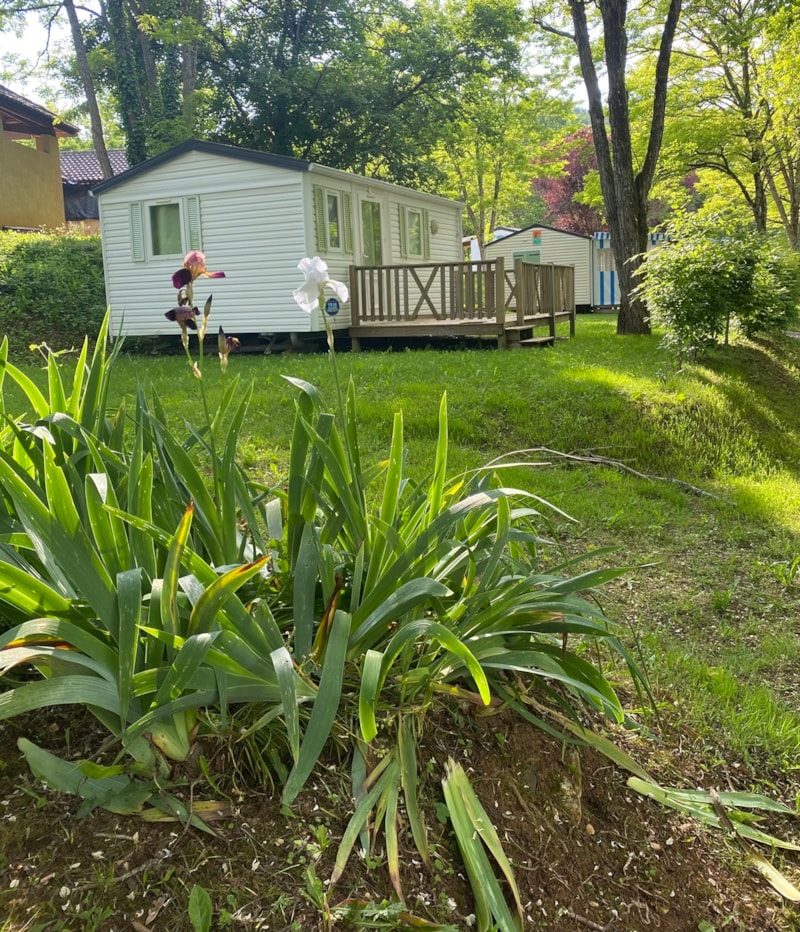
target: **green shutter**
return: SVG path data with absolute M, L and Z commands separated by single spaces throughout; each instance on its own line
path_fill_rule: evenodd
M 188 250 L 202 250 L 201 222 L 200 211 L 200 204 L 198 196 L 190 196 L 186 198 L 186 210 L 188 229 Z
M 144 236 L 143 206 L 141 202 L 132 202 L 129 206 L 130 234 L 131 234 L 131 250 L 132 260 L 136 262 L 144 262 L 146 258 Z
M 403 205 L 398 205 L 399 219 L 399 229 L 400 251 L 401 257 L 406 258 L 408 257 L 407 222 L 406 211 Z
M 423 256 L 426 260 L 430 259 L 430 229 L 429 212 L 423 209 L 421 222 L 422 228 L 421 234 L 422 242 Z
M 314 209 L 316 236 L 316 242 L 317 250 L 322 253 L 327 252 L 327 223 L 325 197 L 325 193 L 324 189 L 318 186 L 314 186 L 313 191 Z
M 342 215 L 343 235 L 342 240 L 344 252 L 349 254 L 353 254 L 352 216 L 351 199 L 350 193 L 341 192 Z

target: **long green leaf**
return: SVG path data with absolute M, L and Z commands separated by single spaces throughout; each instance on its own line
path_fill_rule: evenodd
M 72 603 L 44 581 L 36 577 L 31 570 L 26 570 L 6 562 L 0 561 L 0 601 L 4 602 L 24 614 L 29 616 L 55 614 L 62 615 L 69 613 L 72 609 Z
M 451 758 L 447 764 L 445 777 L 442 782 L 448 809 L 456 836 L 470 879 L 472 891 L 476 898 L 476 906 L 481 903 L 478 927 L 488 931 L 492 918 L 502 932 L 517 932 L 522 928 L 524 917 L 521 901 L 512 870 L 488 815 L 472 789 L 462 767 Z M 486 846 L 505 876 L 513 895 L 517 909 L 516 919 L 512 916 L 481 843 Z
M 8 719 L 25 712 L 57 706 L 71 704 L 85 706 L 90 698 L 92 706 L 118 714 L 119 710 L 119 697 L 117 687 L 97 676 L 71 675 L 26 684 L 0 694 L 0 720 Z
M 283 646 L 271 652 L 271 657 L 279 685 L 288 740 L 294 764 L 298 764 L 300 753 L 299 705 L 295 683 L 297 676 L 291 655 L 287 649 Z
M 175 634 L 182 634 L 177 599 L 181 566 L 183 553 L 188 539 L 194 512 L 193 501 L 186 510 L 173 537 L 164 570 L 160 604 L 161 608 L 161 622 L 165 630 Z
M 21 370 L 10 362 L 4 357 L 0 362 L 4 373 L 8 373 L 24 392 L 34 411 L 39 418 L 45 418 L 50 412 L 50 405 L 45 397 L 33 381 Z
M 719 817 L 712 808 L 710 794 L 706 794 L 706 801 L 702 802 L 702 794 L 689 796 L 685 792 L 678 796 L 671 790 L 632 776 L 626 781 L 632 789 L 667 806 L 687 813 L 715 827 L 722 827 Z M 784 840 L 763 832 L 747 824 L 734 820 L 730 820 L 736 833 L 750 840 L 787 850 L 800 851 L 800 845 Z
M 139 625 L 141 617 L 142 593 L 142 570 L 137 568 L 120 573 L 117 577 L 117 588 L 119 604 L 119 617 L 118 646 L 119 666 L 118 670 L 120 717 L 123 723 L 127 722 L 129 708 L 133 695 L 133 677 L 137 667 L 137 660 L 139 653 Z
M 377 735 L 376 709 L 380 685 L 382 681 L 381 668 L 383 656 L 381 652 L 369 649 L 365 654 L 361 671 L 361 682 L 359 692 L 359 719 L 363 740 L 367 743 L 371 742 Z
M 370 813 L 378 801 L 396 781 L 398 777 L 399 765 L 392 757 L 387 757 L 385 768 L 369 789 L 360 799 L 351 818 L 346 827 L 341 840 L 331 878 L 331 885 L 335 884 L 342 876 L 353 847 L 363 829 L 367 824 Z
M 285 804 L 290 804 L 300 792 L 314 767 L 328 739 L 341 702 L 343 676 L 350 628 L 350 615 L 341 611 L 336 611 L 334 618 L 321 675 L 319 689 L 300 749 L 298 761 L 293 768 L 284 787 L 282 799 Z
M 17 743 L 35 776 L 53 789 L 81 796 L 89 805 L 88 811 L 96 807 L 101 807 L 115 813 L 128 814 L 139 812 L 154 793 L 154 787 L 121 774 L 97 778 L 85 775 L 81 762 L 69 762 L 61 759 L 24 738 L 20 738 Z
M 376 522 L 373 526 L 369 567 L 365 584 L 368 590 L 373 588 L 383 563 L 383 555 L 387 545 L 386 535 L 379 532 L 380 526 L 391 527 L 397 513 L 397 507 L 403 475 L 403 415 L 398 411 L 394 417 L 394 423 L 392 429 L 392 441 L 389 450 L 389 461 L 384 482 L 380 513 L 380 523 Z
M 90 473 L 85 480 L 85 493 L 88 518 L 95 546 L 109 574 L 115 577 L 119 573 L 131 568 L 131 555 L 124 523 L 120 519 L 105 509 L 106 504 L 116 508 L 117 504 L 116 496 L 106 474 L 98 473 Z
M 188 635 L 211 630 L 222 607 L 237 590 L 254 577 L 258 575 L 269 561 L 269 557 L 264 557 L 252 563 L 232 569 L 225 573 L 216 581 L 206 588 L 192 610 L 187 629 Z
M 354 624 L 359 624 L 351 638 L 351 655 L 356 656 L 366 649 L 368 640 L 375 630 L 381 628 L 386 632 L 390 624 L 412 609 L 420 611 L 433 599 L 442 598 L 450 594 L 450 589 L 435 579 L 419 578 L 408 581 L 399 586 L 373 611 L 361 620 L 364 614 L 363 607 L 354 616 Z
M 419 785 L 416 746 L 411 730 L 407 722 L 406 717 L 402 717 L 398 729 L 397 741 L 399 760 L 401 771 L 401 780 L 406 810 L 412 834 L 416 847 L 426 866 L 430 865 L 430 855 L 426 829 L 419 805 Z
M 298 661 L 302 662 L 312 650 L 319 553 L 319 545 L 316 528 L 310 522 L 304 526 L 294 569 L 292 610 L 293 616 L 295 651 Z
M 427 639 L 438 642 L 446 650 L 466 666 L 475 683 L 484 704 L 488 706 L 492 698 L 486 675 L 481 665 L 468 646 L 461 642 L 456 635 L 442 624 L 427 620 L 418 620 L 403 627 L 394 635 L 387 646 L 383 659 L 379 689 L 383 683 L 393 663 L 407 645 L 411 643 L 417 638 L 423 636 Z M 446 659 L 442 663 L 447 666 L 450 662 Z

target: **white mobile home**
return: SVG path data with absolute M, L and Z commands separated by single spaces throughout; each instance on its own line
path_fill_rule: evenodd
M 592 237 L 538 224 L 498 238 L 486 244 L 484 251 L 487 259 L 504 258 L 508 267 L 513 269 L 514 261 L 519 258 L 526 262 L 537 264 L 572 265 L 575 270 L 575 301 L 577 310 L 587 310 L 594 305 L 592 293 L 594 241 Z
M 377 265 L 461 261 L 462 249 L 461 203 L 297 159 L 212 143 L 190 140 L 93 188 L 99 204 L 106 287 L 113 335 L 151 335 L 177 333 L 177 326 L 163 316 L 176 302 L 171 278 L 190 249 L 203 250 L 211 271 L 224 271 L 227 277 L 207 282 L 200 277 L 195 285 L 197 302 L 201 307 L 207 293 L 214 295 L 212 327 L 223 326 L 227 333 L 303 334 L 325 329 L 319 312 L 309 315 L 298 307 L 291 294 L 303 281 L 296 264 L 304 257 L 318 255 L 327 262 L 331 277 L 347 282 L 351 265 Z M 349 303 L 331 320 L 335 328 L 347 328 L 351 323 Z

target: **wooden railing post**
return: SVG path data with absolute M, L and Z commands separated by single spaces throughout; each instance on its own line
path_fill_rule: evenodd
M 358 282 L 358 273 L 354 265 L 350 265 L 348 269 L 351 311 L 351 322 L 357 325 L 361 320 L 361 312 L 359 291 Z
M 494 290 L 495 319 L 497 326 L 497 341 L 498 349 L 507 349 L 507 339 L 505 327 L 505 275 L 504 258 L 500 256 L 495 260 L 494 269 Z

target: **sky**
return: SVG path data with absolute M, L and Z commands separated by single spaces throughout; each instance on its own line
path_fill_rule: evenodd
M 38 103 L 47 104 L 46 80 L 39 77 L 25 78 L 24 73 L 12 77 L 4 76 L 4 72 L 17 70 L 16 63 L 20 60 L 27 62 L 32 67 L 36 67 L 47 45 L 47 31 L 33 18 L 29 17 L 23 35 L 18 37 L 9 32 L 0 32 L 0 83 L 14 91 Z M 69 42 L 67 30 L 58 29 L 51 34 L 50 49 L 52 54 L 60 42 Z

